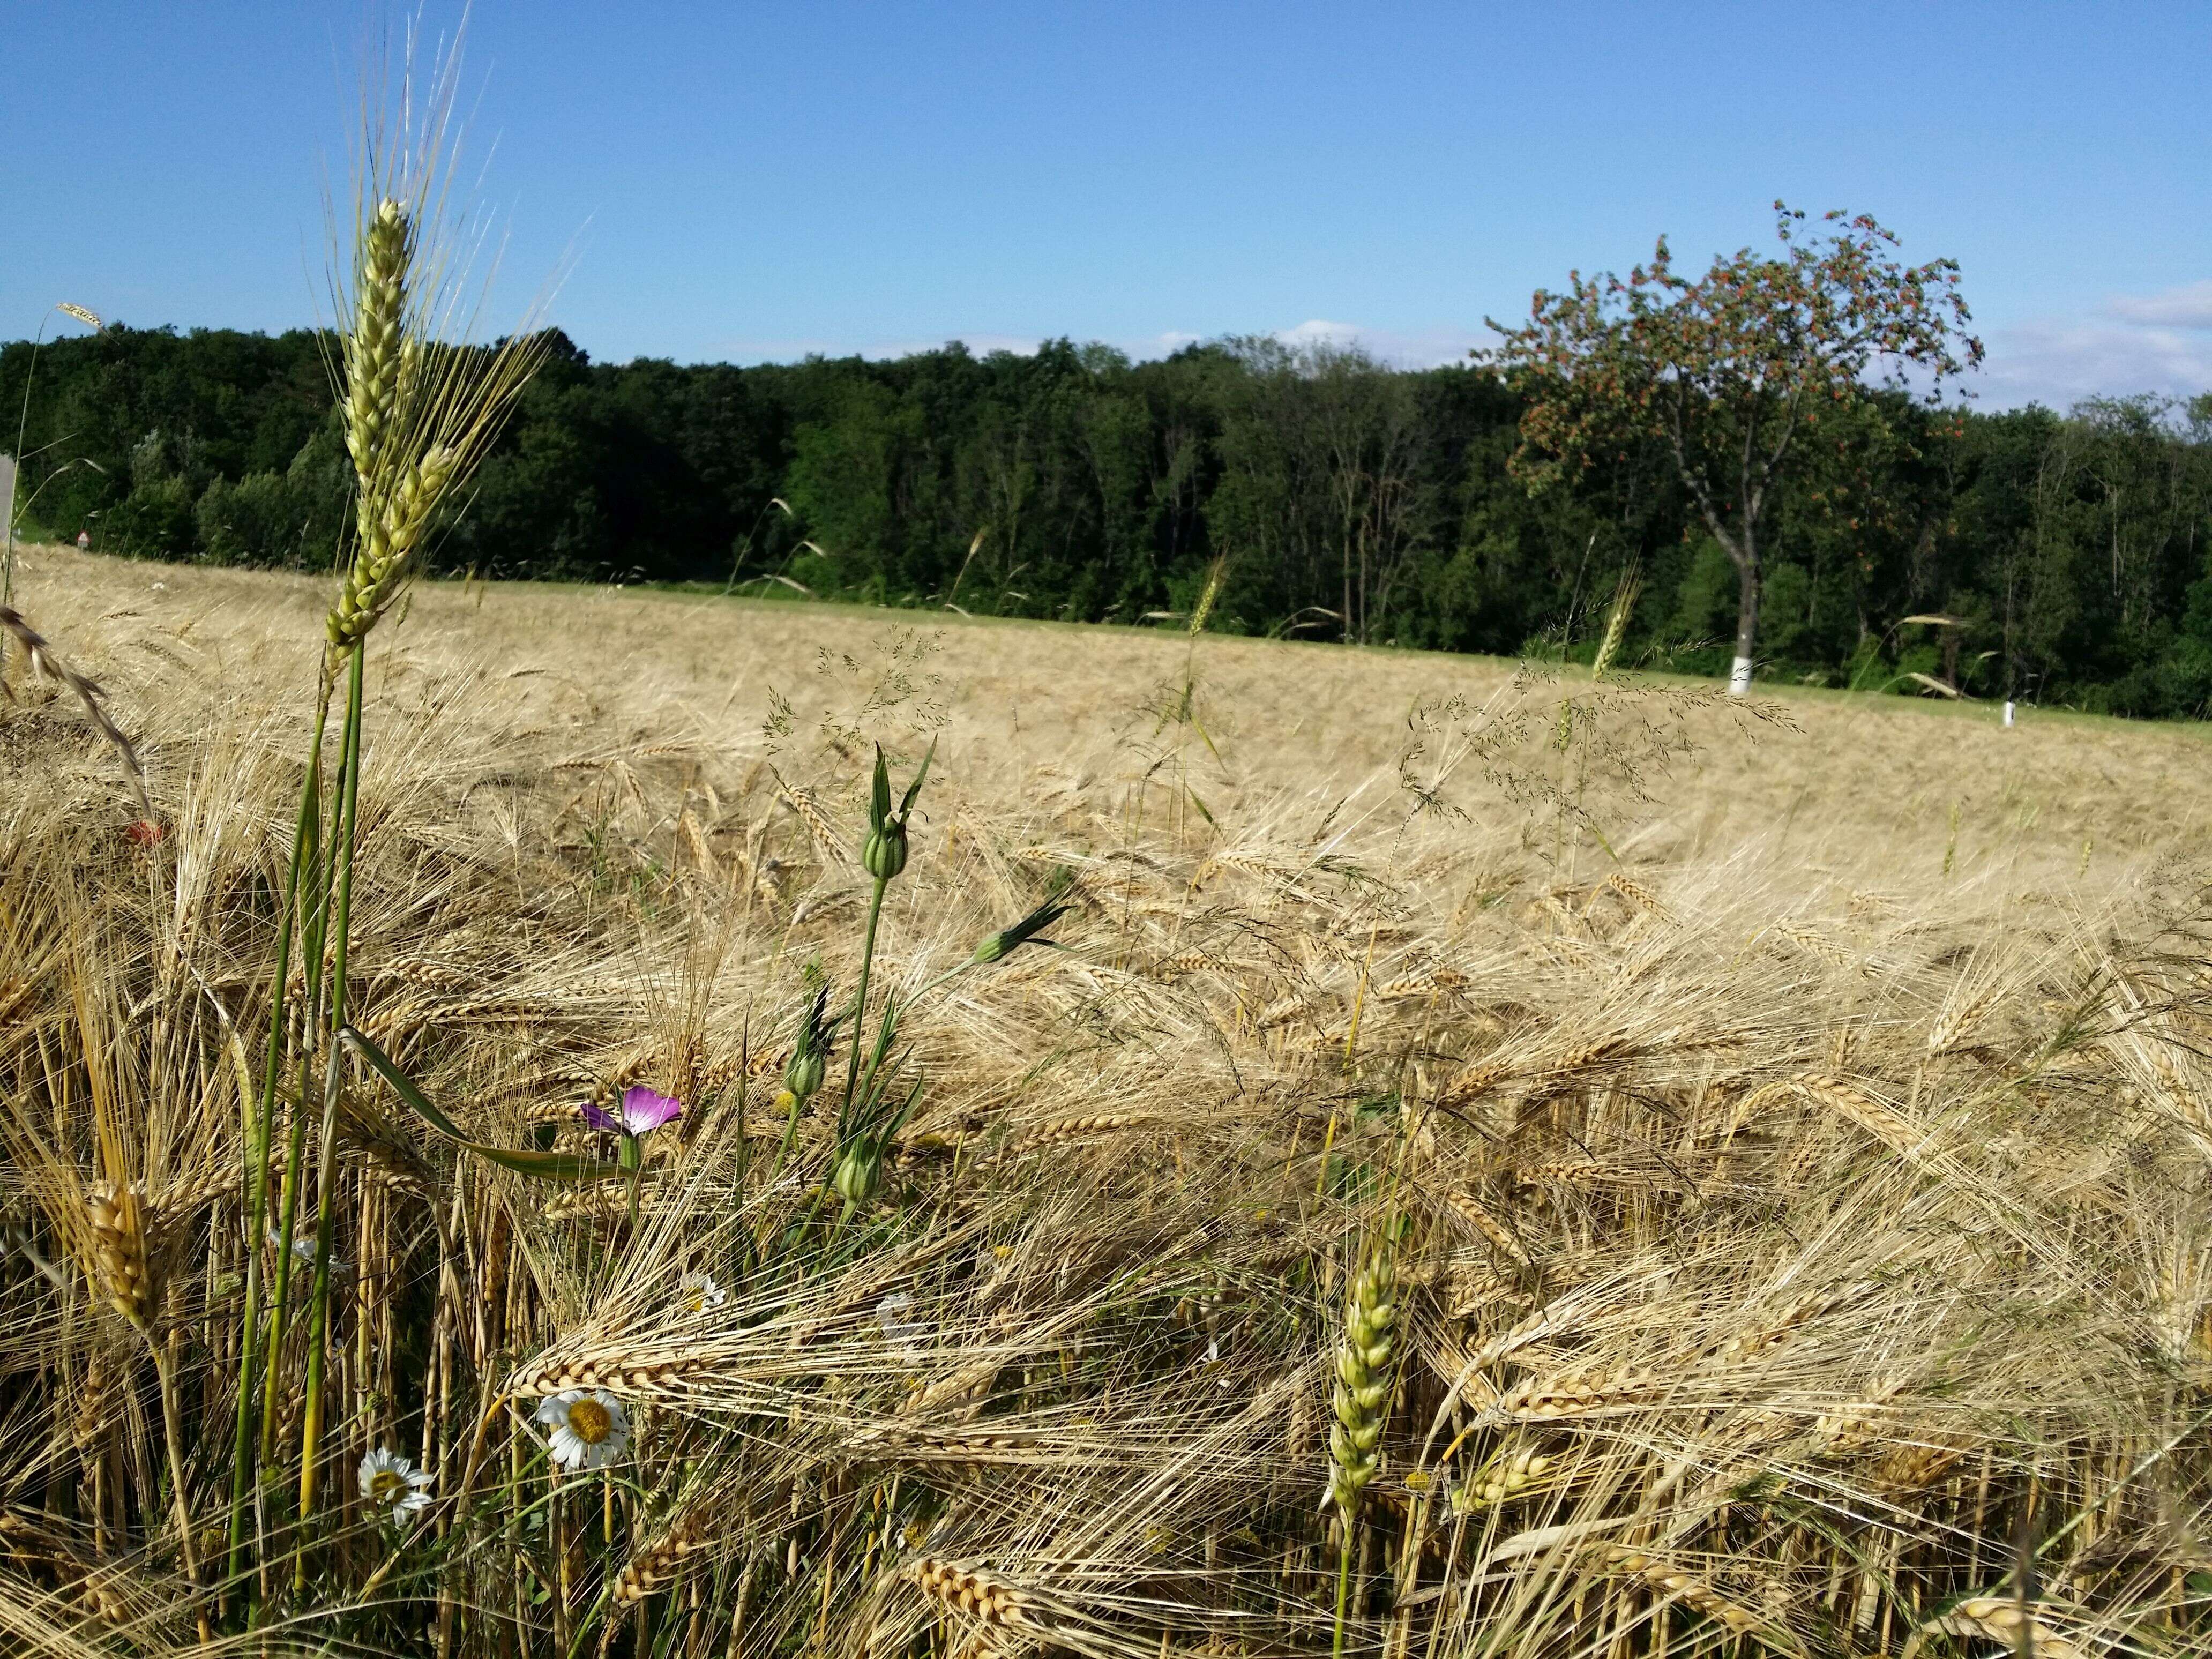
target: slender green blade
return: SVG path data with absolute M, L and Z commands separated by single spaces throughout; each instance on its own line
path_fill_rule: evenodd
M 542 1179 L 579 1182 L 614 1178 L 623 1173 L 618 1164 L 576 1154 L 499 1146 L 476 1141 L 431 1103 L 379 1047 L 353 1027 L 342 1027 L 340 1037 L 380 1075 L 410 1108 L 443 1135 L 471 1153 L 493 1164 Z
M 934 754 L 937 741 L 933 738 L 916 774 L 904 793 L 900 810 L 900 816 L 902 823 L 911 811 L 929 770 Z
M 469 1144 L 471 1139 L 448 1117 L 430 1103 L 380 1048 L 357 1030 L 349 1025 L 341 1028 L 340 1039 L 356 1052 L 398 1094 L 404 1103 L 430 1123 L 440 1133 L 459 1143 Z

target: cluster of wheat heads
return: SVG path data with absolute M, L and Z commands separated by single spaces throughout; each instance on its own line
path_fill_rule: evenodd
M 9 1261 L 0 1316 L 0 1609 L 14 1642 L 123 1653 L 219 1640 L 453 1653 L 1324 1652 L 1571 1654 L 1717 1648 L 1817 1654 L 2190 1651 L 2206 1637 L 2211 1103 L 2203 928 L 2170 880 L 2070 902 L 2041 866 L 1908 881 L 1876 851 L 1815 871 L 1759 849 L 1562 880 L 1515 813 L 1356 812 L 1291 780 L 1165 814 L 1145 752 L 1106 746 L 1011 770 L 954 740 L 907 811 L 848 735 L 718 748 L 675 732 L 537 733 L 502 670 L 447 661 L 370 723 L 360 773 L 346 1019 L 335 1115 L 296 951 L 270 1145 L 304 1146 L 292 1246 L 246 1222 L 301 773 L 297 720 L 217 695 L 153 770 L 161 840 L 121 836 L 111 781 L 29 756 L 0 817 L 0 1073 Z M 263 1364 L 243 1555 L 228 1558 L 248 1274 L 307 1304 L 327 1262 L 326 1362 L 310 1396 L 312 1326 L 295 1318 Z M 589 1125 L 635 1087 L 684 1109 L 641 1135 Z M 313 1507 L 296 1498 L 310 1405 L 324 1421 Z M 1068 906 L 1015 951 L 1006 933 Z

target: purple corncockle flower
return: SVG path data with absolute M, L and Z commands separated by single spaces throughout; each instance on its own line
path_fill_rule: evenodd
M 679 1117 L 684 1109 L 681 1102 L 635 1085 L 624 1091 L 619 1113 L 610 1112 L 587 1102 L 581 1109 L 587 1123 L 594 1128 L 634 1138 L 641 1137 Z

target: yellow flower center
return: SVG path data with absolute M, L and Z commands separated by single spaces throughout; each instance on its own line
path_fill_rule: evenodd
M 572 1402 L 568 1411 L 567 1426 L 576 1437 L 587 1445 L 596 1445 L 607 1438 L 613 1428 L 612 1417 L 608 1409 L 595 1401 L 586 1398 Z
M 404 1476 L 389 1468 L 377 1471 L 369 1481 L 371 1499 L 379 1503 L 392 1503 L 402 1495 L 409 1484 Z

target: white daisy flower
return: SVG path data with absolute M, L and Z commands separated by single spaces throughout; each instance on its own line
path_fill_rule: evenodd
M 360 1496 L 374 1507 L 388 1509 L 398 1517 L 409 1517 L 432 1503 L 427 1489 L 434 1480 L 429 1473 L 416 1469 L 407 1458 L 380 1447 L 364 1455 L 357 1469 Z
M 920 1359 L 921 1349 L 921 1340 L 931 1329 L 925 1322 L 903 1317 L 913 1306 L 913 1297 L 908 1291 L 897 1291 L 888 1293 L 876 1304 L 875 1316 L 886 1340 L 900 1347 L 903 1358 L 911 1362 Z
M 678 1297 L 679 1307 L 687 1313 L 696 1315 L 723 1306 L 727 1299 L 727 1291 L 708 1274 L 702 1272 L 687 1275 L 682 1283 Z
M 629 1430 L 623 1405 L 615 1395 L 601 1389 L 568 1390 L 543 1400 L 536 1413 L 538 1422 L 550 1426 L 550 1454 L 556 1463 L 569 1469 L 596 1470 L 620 1457 L 629 1443 Z

